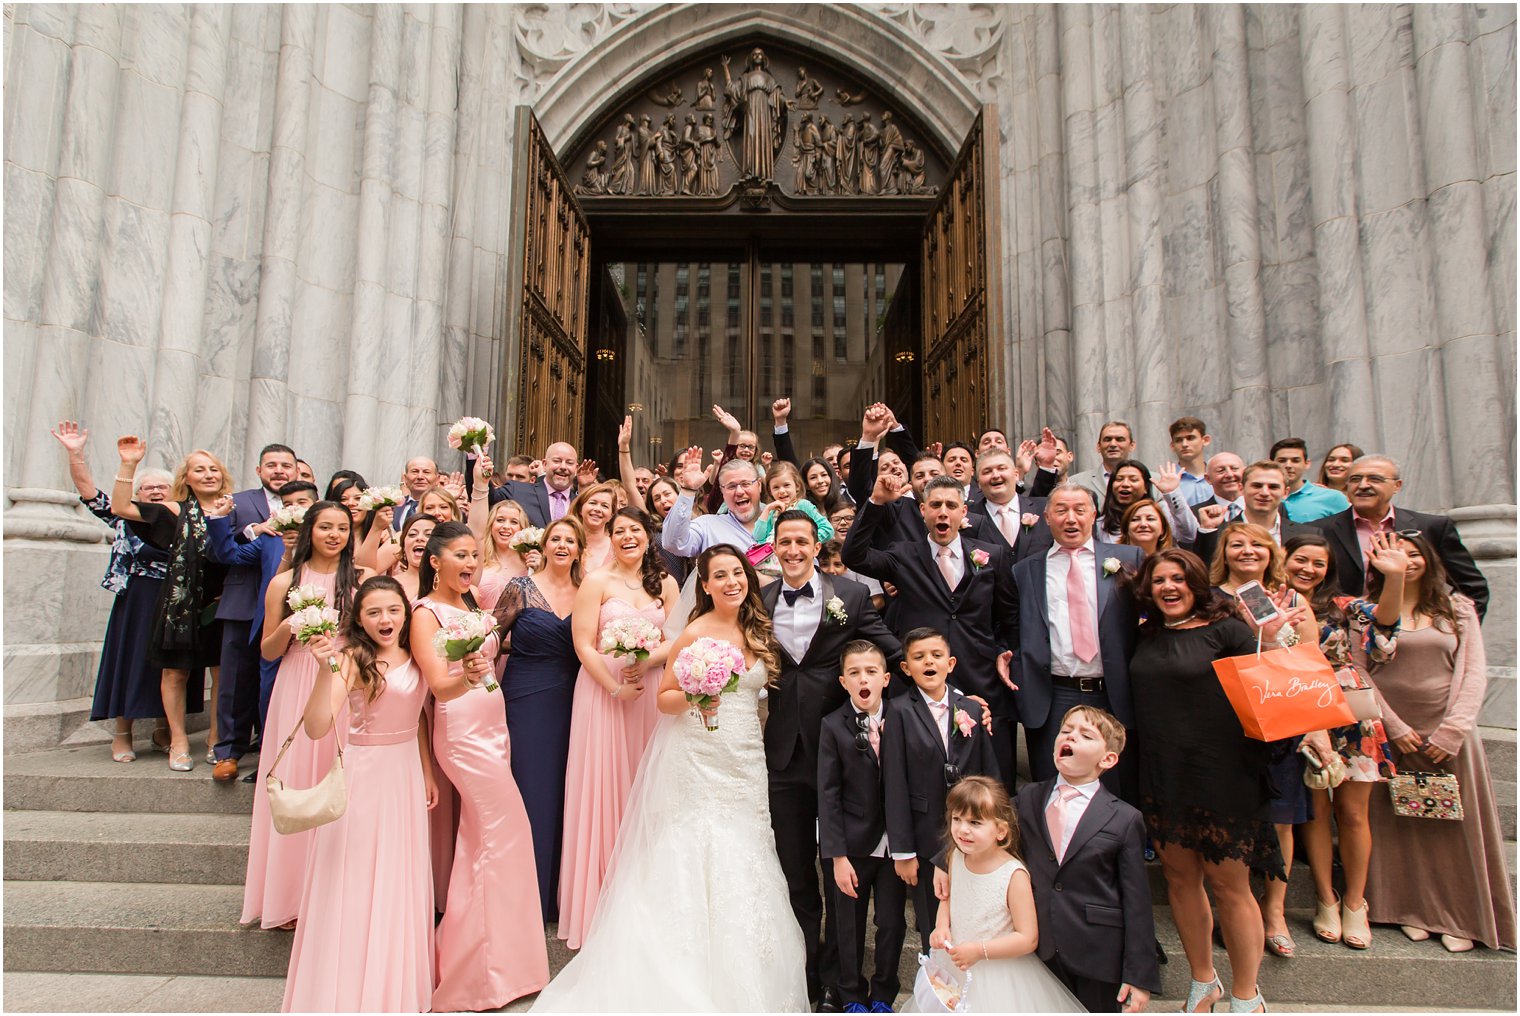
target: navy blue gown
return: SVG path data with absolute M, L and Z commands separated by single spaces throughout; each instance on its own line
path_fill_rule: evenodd
M 561 853 L 566 772 L 568 760 L 574 685 L 580 666 L 573 644 L 570 617 L 560 618 L 529 576 L 513 578 L 502 592 L 495 612 L 504 632 L 511 634 L 511 649 L 500 681 L 510 741 L 511 768 L 530 822 L 544 921 L 557 920 L 558 882 Z

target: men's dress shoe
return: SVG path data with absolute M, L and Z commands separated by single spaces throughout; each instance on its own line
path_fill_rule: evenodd
M 241 782 L 248 784 L 254 784 L 257 780 L 257 772 L 253 771 L 243 777 Z
M 218 782 L 230 782 L 238 776 L 238 761 L 232 757 L 215 761 L 213 772 L 213 779 Z
M 869 1007 L 869 1013 L 880 1014 L 893 1013 L 894 1011 L 892 1007 L 889 1003 L 879 1000 L 872 1000 Z
M 821 1013 L 828 1012 L 842 1012 L 841 1000 L 837 990 L 831 987 L 824 987 L 821 992 L 816 1011 Z

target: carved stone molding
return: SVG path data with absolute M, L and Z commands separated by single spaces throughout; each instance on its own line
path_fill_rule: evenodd
M 519 56 L 518 83 L 526 102 L 535 100 L 548 82 L 568 63 L 597 46 L 615 29 L 635 16 L 648 6 L 631 3 L 585 3 L 553 4 L 538 3 L 522 5 L 514 29 L 516 46 Z
M 859 6 L 901 27 L 917 42 L 939 55 L 972 81 L 999 76 L 998 59 L 1004 32 L 1004 12 L 1000 5 L 987 3 L 958 4 L 886 3 L 864 3 Z

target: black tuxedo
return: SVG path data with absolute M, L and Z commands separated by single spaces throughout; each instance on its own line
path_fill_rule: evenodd
M 920 858 L 919 882 L 913 889 L 916 924 L 921 936 L 921 949 L 927 953 L 938 910 L 932 885 L 932 859 L 945 847 L 947 780 L 973 775 L 1000 777 L 1000 761 L 982 724 L 982 708 L 953 688 L 947 690 L 951 721 L 948 752 L 929 706 L 916 688 L 911 688 L 893 700 L 895 722 L 888 722 L 881 733 L 888 839 L 894 852 L 904 853 L 911 849 Z M 969 736 L 963 736 L 954 721 L 955 713 L 963 709 L 975 723 Z M 953 776 L 946 768 L 955 766 Z
M 1394 532 L 1413 530 L 1420 532 L 1435 549 L 1456 589 L 1473 600 L 1480 620 L 1484 617 L 1489 600 L 1488 583 L 1461 539 L 1456 527 L 1448 517 L 1395 507 L 1393 524 Z M 1335 556 L 1337 580 L 1345 595 L 1359 596 L 1366 594 L 1366 568 L 1353 519 L 1353 508 L 1333 515 L 1308 523 L 1306 528 L 1322 532 L 1331 543 Z
M 868 746 L 862 751 L 858 738 L 860 715 L 850 701 L 823 718 L 818 748 L 818 831 L 820 852 L 825 861 L 825 877 L 831 887 L 830 929 L 838 950 L 839 984 L 843 1001 L 866 1003 L 868 998 L 892 1003 L 900 988 L 898 966 L 906 931 L 905 918 L 906 886 L 897 875 L 890 854 L 873 857 L 887 830 L 881 760 Z M 868 907 L 875 896 L 875 969 L 868 994 L 862 967 Z M 832 877 L 831 862 L 836 857 L 848 857 L 857 874 L 856 896 L 852 898 L 839 891 Z M 882 735 L 888 726 L 902 722 L 901 699 L 881 703 Z
M 974 513 L 972 537 L 986 542 L 995 542 L 1010 549 L 1015 563 L 1029 556 L 1047 551 L 1054 541 L 1053 536 L 1044 517 L 1047 502 L 1047 498 L 1021 495 L 1019 499 L 1019 515 L 1033 514 L 1038 519 L 1033 526 L 1026 528 L 1020 523 L 1015 544 L 1011 548 L 998 526 L 992 507 L 984 498 L 978 496 L 968 503 L 968 513 Z M 968 514 L 968 521 L 973 518 L 973 514 Z
M 1227 522 L 1216 529 L 1208 532 L 1200 531 L 1190 549 L 1203 561 L 1206 568 L 1210 565 L 1219 545 L 1220 536 L 1231 523 Z M 1292 536 L 1309 531 L 1307 526 L 1293 523 L 1289 519 L 1285 508 L 1279 507 L 1278 518 L 1281 543 L 1286 543 Z M 1244 522 L 1243 518 L 1236 522 Z
M 1016 644 L 1016 604 L 1008 551 L 1004 545 L 981 542 L 960 534 L 964 575 L 955 590 L 949 590 L 929 549 L 928 537 L 900 537 L 893 541 L 882 529 L 890 507 L 868 502 L 862 506 L 843 548 L 842 559 L 848 568 L 897 586 L 899 605 L 895 629 L 900 637 L 913 628 L 928 626 L 943 632 L 958 663 L 949 680 L 964 690 L 989 702 L 994 719 L 994 743 L 1002 778 L 1011 788 L 1015 778 L 1013 725 L 1017 720 L 1013 696 L 997 676 L 996 661 L 1000 652 Z M 988 554 L 988 563 L 978 568 L 970 559 L 977 550 Z
M 818 747 L 822 718 L 845 702 L 847 695 L 839 681 L 841 649 L 850 641 L 864 638 L 877 644 L 891 662 L 900 657 L 901 645 L 879 618 L 864 584 L 818 572 L 819 625 L 800 661 L 781 647 L 782 674 L 767 696 L 768 714 L 763 736 L 768 770 L 771 822 L 778 855 L 787 882 L 791 905 L 804 934 L 810 995 L 837 981 L 837 956 L 830 917 L 828 934 L 819 942 L 824 926 L 824 903 L 819 894 L 819 852 L 815 833 L 818 810 Z M 773 618 L 777 612 L 784 579 L 763 586 L 760 599 Z M 836 595 L 842 602 L 846 618 L 843 624 L 830 620 L 825 605 Z M 824 874 L 832 884 L 830 868 Z
M 1055 782 L 1054 778 L 1025 785 L 1016 796 L 1015 805 L 1037 910 L 1039 933 L 1038 955 L 1090 1011 L 1118 1012 L 1117 991 L 1124 982 L 1154 993 L 1160 990 L 1151 897 L 1143 853 L 1147 836 L 1141 813 L 1099 786 L 1077 824 L 1063 857 L 1058 863 L 1044 812 Z

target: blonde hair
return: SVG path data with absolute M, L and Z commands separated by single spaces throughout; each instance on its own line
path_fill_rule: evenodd
M 213 498 L 232 493 L 233 488 L 227 468 L 214 454 L 203 449 L 195 449 L 188 453 L 175 470 L 173 474 L 169 499 L 175 502 L 182 502 L 192 496 L 187 479 L 191 461 L 196 456 L 205 456 L 219 470 L 221 477 L 221 486 L 211 494 Z
M 1278 589 L 1285 583 L 1284 558 L 1283 551 L 1273 539 L 1270 530 L 1256 524 L 1244 522 L 1233 522 L 1221 529 L 1208 576 L 1211 585 L 1220 586 L 1229 578 L 1229 571 L 1226 555 L 1226 549 L 1232 536 L 1238 533 L 1248 538 L 1255 545 L 1268 551 L 1268 563 L 1260 583 L 1271 592 Z
M 610 531 L 611 520 L 616 511 L 617 490 L 622 484 L 614 485 L 614 480 L 595 484 L 579 494 L 572 502 L 565 515 L 572 516 L 582 525 L 581 542 L 583 550 L 586 544 L 586 532 L 587 528 L 583 515 L 583 509 L 589 499 L 600 494 L 606 494 L 610 500 L 608 520 L 604 531 Z
M 435 495 L 444 499 L 452 513 L 452 518 L 438 521 L 462 521 L 460 507 L 455 497 L 445 488 L 440 483 L 429 488 L 418 500 L 418 514 L 425 514 L 421 509 L 428 497 Z
M 1106 749 L 1120 755 L 1126 745 L 1127 737 L 1126 728 L 1114 715 L 1096 706 L 1083 704 L 1072 707 L 1062 717 L 1061 726 L 1063 726 L 1074 716 L 1080 715 L 1095 727 L 1102 736 Z
M 499 559 L 492 527 L 504 510 L 516 512 L 520 529 L 531 528 L 531 523 L 523 506 L 514 500 L 508 499 L 497 502 L 491 509 L 486 520 L 484 546 L 482 557 L 484 565 L 488 567 L 495 565 Z

